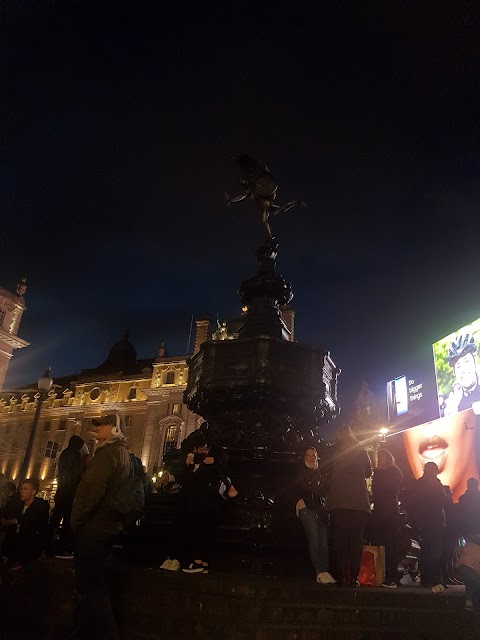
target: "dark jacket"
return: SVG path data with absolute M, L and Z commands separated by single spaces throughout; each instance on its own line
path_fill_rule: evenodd
M 1 518 L 9 519 L 18 518 L 23 508 L 23 504 L 20 499 L 20 495 L 16 492 L 14 495 L 9 497 L 6 502 L 5 507 L 1 510 L 0 515 Z
M 302 463 L 295 483 L 296 501 L 303 499 L 306 507 L 315 512 L 324 519 L 327 515 L 325 508 L 324 501 L 326 490 L 326 479 L 319 469 L 311 469 Z
M 19 525 L 18 537 L 23 543 L 27 543 L 36 551 L 38 555 L 42 552 L 46 539 L 48 531 L 49 507 L 49 502 L 38 497 L 35 497 L 31 505 L 26 508 L 25 512 L 23 512 L 24 504 L 20 503 L 20 510 L 17 517 Z
M 439 527 L 443 528 L 445 521 L 445 507 L 448 501 L 441 483 L 437 477 L 424 475 L 417 480 L 415 489 L 414 500 L 414 518 L 418 527 L 422 529 Z
M 370 477 L 372 473 L 371 463 L 368 454 L 364 449 L 357 445 L 344 449 L 337 444 L 332 447 L 332 454 L 329 469 L 330 476 L 326 502 L 326 506 L 329 511 L 336 509 L 358 510 L 370 513 L 370 502 L 366 482 L 366 478 Z
M 480 533 L 480 491 L 467 489 L 467 491 L 459 497 L 457 514 L 458 512 L 460 531 L 461 535 L 476 534 Z
M 78 436 L 72 436 L 66 449 L 61 454 L 58 461 L 57 472 L 58 486 L 56 498 L 60 498 L 65 494 L 74 494 L 80 482 L 82 474 L 82 463 L 80 450 L 84 444 L 83 439 Z
M 194 464 L 186 465 L 186 456 L 189 454 L 185 454 L 183 463 L 184 467 L 182 482 L 182 493 L 186 496 L 194 496 L 198 494 L 207 495 L 217 495 L 220 482 L 226 475 L 228 470 L 228 457 L 224 449 L 212 444 L 206 457 L 214 457 L 214 464 L 204 464 L 204 457 L 195 458 Z
M 401 470 L 396 465 L 385 469 L 376 469 L 373 476 L 372 483 L 372 495 L 375 513 L 396 513 L 399 511 L 398 504 L 398 496 L 403 478 Z
M 49 503 L 45 500 L 36 496 L 32 503 L 24 511 L 24 505 L 20 501 L 19 509 L 19 513 L 17 517 L 21 531 L 37 532 L 41 532 L 43 527 L 48 524 L 49 507 Z
M 123 527 L 119 516 L 114 507 L 114 497 L 122 485 L 127 482 L 130 471 L 130 458 L 125 441 L 117 440 L 98 448 L 85 473 L 81 480 L 76 493 L 71 516 L 71 528 L 75 532 L 82 528 L 105 534 L 115 534 L 121 532 Z

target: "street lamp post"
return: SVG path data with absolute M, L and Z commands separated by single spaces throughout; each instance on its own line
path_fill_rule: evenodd
M 376 468 L 378 461 L 378 451 L 386 441 L 386 438 L 390 430 L 386 427 L 379 428 L 379 430 L 377 438 L 374 449 L 374 464 Z
M 43 376 L 39 377 L 38 384 L 39 396 L 34 418 L 32 425 L 26 450 L 19 476 L 20 481 L 26 479 L 31 460 L 31 456 L 37 428 L 40 416 L 41 408 L 47 393 L 52 388 L 53 380 L 50 374 L 51 370 L 49 367 Z

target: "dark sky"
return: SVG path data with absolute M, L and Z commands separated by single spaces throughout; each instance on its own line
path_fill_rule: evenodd
M 235 192 L 237 176 L 231 155 L 243 151 L 265 160 L 279 181 L 278 200 L 304 198 L 309 208 L 295 210 L 276 221 L 275 232 L 280 244 L 279 271 L 294 284 L 297 340 L 327 347 L 341 370 L 340 398 L 347 407 L 363 376 L 381 393 L 387 379 L 431 360 L 431 343 L 480 315 L 478 234 L 480 194 L 478 41 L 474 32 L 474 2 L 259 2 L 187 3 L 9 1 L 3 5 L 2 57 L 5 118 L 0 187 L 2 212 L 0 285 L 13 289 L 20 273 L 28 274 L 27 310 L 19 334 L 33 346 L 16 352 L 6 384 L 10 387 L 36 379 L 49 363 L 57 376 L 98 365 L 127 326 L 140 357 L 153 356 L 161 339 L 172 354 L 185 352 L 191 314 L 208 311 L 225 319 L 239 314 L 238 284 L 255 271 L 254 250 L 262 239 L 262 227 L 247 203 L 228 209 L 223 205 L 224 191 Z

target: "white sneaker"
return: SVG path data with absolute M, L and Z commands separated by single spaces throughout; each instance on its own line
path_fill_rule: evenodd
M 322 584 L 326 585 L 327 584 L 334 584 L 337 582 L 336 581 L 330 573 L 326 572 L 321 572 L 317 575 L 316 580 L 316 582 Z
M 438 584 L 432 587 L 432 592 L 435 593 L 440 593 L 445 591 L 445 588 L 443 584 Z
M 187 568 L 182 568 L 182 572 L 193 574 L 194 573 L 199 573 L 204 571 L 204 569 L 203 565 L 192 562 Z
M 168 558 L 161 564 L 160 569 L 167 570 L 171 570 L 171 565 L 173 561 Z
M 397 588 L 397 584 L 394 582 L 386 582 L 381 585 L 384 588 L 392 589 L 396 589 Z

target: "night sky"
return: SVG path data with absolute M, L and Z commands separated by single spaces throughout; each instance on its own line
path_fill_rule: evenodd
M 57 377 L 99 365 L 127 327 L 140 358 L 154 356 L 162 339 L 171 354 L 186 352 L 191 314 L 208 312 L 223 319 L 239 315 L 238 284 L 256 271 L 255 248 L 263 239 L 262 227 L 249 203 L 225 208 L 224 192 L 239 192 L 233 154 L 244 151 L 265 161 L 279 181 L 278 202 L 301 197 L 309 208 L 296 209 L 275 221 L 275 234 L 280 244 L 278 271 L 294 285 L 297 341 L 328 347 L 341 370 L 340 400 L 347 409 L 364 376 L 380 395 L 388 379 L 431 361 L 431 343 L 480 315 L 478 234 L 480 225 L 479 74 L 473 2 L 263 2 L 184 3 L 11 1 L 3 5 L 2 61 L 5 110 L 0 192 L 2 210 L 0 285 L 13 290 L 20 274 L 28 274 L 27 307 L 19 334 L 32 345 L 15 353 L 6 384 L 7 389 L 35 380 L 49 364 Z

